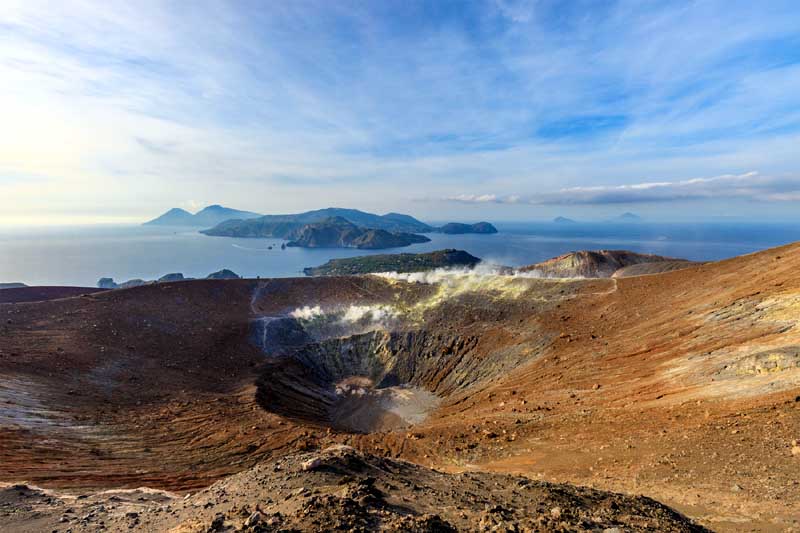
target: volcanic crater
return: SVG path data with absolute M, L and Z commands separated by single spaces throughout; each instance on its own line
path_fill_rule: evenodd
M 574 530 L 701 530 L 690 520 L 651 502 L 616 494 L 614 509 L 599 509 L 612 492 L 652 496 L 714 530 L 784 530 L 800 526 L 800 244 L 664 273 L 615 279 L 555 280 L 458 273 L 420 277 L 384 276 L 184 281 L 30 301 L 40 297 L 23 292 L 0 305 L 0 528 L 18 531 L 65 530 L 60 526 L 64 511 L 102 503 L 106 511 L 86 507 L 86 522 L 65 518 L 73 531 L 135 528 L 137 518 L 151 530 L 204 531 L 254 529 L 240 518 L 250 486 L 269 472 L 259 504 L 275 523 L 313 532 L 320 527 L 306 519 L 316 489 L 332 504 L 325 508 L 334 525 L 344 504 L 374 528 L 394 525 L 385 510 L 441 528 L 442 520 L 462 528 L 535 523 Z M 381 494 L 369 505 L 335 486 L 315 486 L 314 464 L 325 463 L 326 449 L 349 445 L 346 455 L 381 467 Z M 564 482 L 598 489 L 591 506 L 572 514 L 559 503 L 543 507 L 527 496 L 523 478 L 496 476 L 499 472 L 525 476 L 540 483 L 542 495 L 566 494 Z M 151 489 L 173 491 L 126 507 L 108 501 L 106 490 Z M 476 491 L 468 474 L 484 479 L 508 498 L 494 501 L 488 488 Z M 184 515 L 163 511 L 188 493 L 203 490 L 180 506 Z M 395 476 L 395 470 L 430 480 L 430 486 Z M 236 502 L 222 493 L 238 483 Z M 336 484 L 355 479 L 344 470 Z

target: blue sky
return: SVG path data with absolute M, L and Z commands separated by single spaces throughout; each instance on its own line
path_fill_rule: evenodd
M 337 205 L 376 211 L 404 211 L 426 218 L 538 219 L 561 215 L 596 219 L 631 210 L 655 218 L 687 219 L 724 216 L 797 218 L 800 183 L 800 7 L 793 1 L 738 2 L 550 1 L 292 1 L 48 2 L 5 0 L 0 8 L 0 202 L 0 223 L 138 221 L 175 206 L 191 209 L 214 203 L 262 212 L 283 212 Z

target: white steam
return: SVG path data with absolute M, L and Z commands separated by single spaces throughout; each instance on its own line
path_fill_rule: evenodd
M 323 309 L 320 305 L 300 307 L 290 312 L 289 316 L 297 320 L 309 334 L 318 339 L 351 335 L 381 329 L 389 329 L 397 325 L 401 318 L 401 311 L 390 305 L 379 304 L 375 305 L 360 305 L 340 306 Z
M 313 307 L 307 306 L 301 307 L 303 308 L 298 308 L 289 313 L 289 317 L 290 316 L 296 319 L 303 320 L 311 320 L 315 318 L 324 314 L 321 307 L 318 305 Z
M 532 280 L 549 278 L 540 271 L 518 272 L 508 267 L 482 262 L 474 268 L 443 268 L 422 272 L 408 273 L 386 272 L 373 275 L 394 281 L 435 285 L 437 289 L 418 301 L 403 306 L 399 301 L 396 305 L 382 304 L 323 307 L 319 305 L 298 307 L 288 315 L 298 321 L 306 332 L 318 340 L 346 336 L 378 330 L 392 330 L 403 324 L 419 323 L 427 312 L 449 300 L 468 293 L 479 293 L 494 298 L 517 298 L 527 293 L 533 284 Z M 554 283 L 560 280 L 552 279 Z
M 584 279 L 580 277 L 574 277 L 570 278 L 555 276 L 539 270 L 521 271 L 494 263 L 481 262 L 475 268 L 440 268 L 428 271 L 407 273 L 389 272 L 377 273 L 373 275 L 395 280 L 404 281 L 412 283 L 439 284 L 455 286 L 462 286 L 465 281 L 472 280 L 476 281 L 480 278 L 498 278 L 507 280 L 516 279 Z

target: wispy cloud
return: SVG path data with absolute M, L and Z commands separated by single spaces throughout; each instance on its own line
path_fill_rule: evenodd
M 800 133 L 800 9 L 790 0 L 761 3 L 715 0 L 703 2 L 557 2 L 550 0 L 486 0 L 456 6 L 412 0 L 401 4 L 304 0 L 271 4 L 198 0 L 189 11 L 182 2 L 160 2 L 7 0 L 0 5 L 0 107 L 5 126 L 0 133 L 0 195 L 17 214 L 50 208 L 85 213 L 96 207 L 126 209 L 135 198 L 143 215 L 193 199 L 267 212 L 336 203 L 380 210 L 403 210 L 403 203 L 417 196 L 445 197 L 461 183 L 467 200 L 487 209 L 516 192 L 520 204 L 544 191 L 570 190 L 587 205 L 615 198 L 703 198 L 702 189 L 725 198 L 723 187 L 681 183 L 681 176 L 737 174 L 753 167 L 772 177 L 798 170 Z M 454 208 L 450 202 L 416 206 L 437 217 Z M 48 176 L 46 199 L 24 176 Z M 754 196 L 787 200 L 795 193 L 776 189 L 771 197 L 764 186 Z M 650 175 L 657 184 L 645 191 L 631 188 Z
M 781 178 L 762 176 L 755 171 L 739 175 L 727 175 L 704 178 L 696 178 L 671 182 L 646 182 L 622 185 L 573 187 L 528 196 L 487 194 L 478 195 L 464 194 L 446 197 L 447 201 L 478 204 L 485 203 L 547 205 L 591 205 L 671 202 L 710 199 L 736 199 L 760 201 L 797 201 L 800 197 L 800 178 Z

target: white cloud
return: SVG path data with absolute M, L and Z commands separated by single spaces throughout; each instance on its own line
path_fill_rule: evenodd
M 492 194 L 474 195 L 464 194 L 449 197 L 445 200 L 466 203 L 482 203 L 548 205 L 591 205 L 669 202 L 693 200 L 730 198 L 760 201 L 797 201 L 800 197 L 800 179 L 791 177 L 784 178 L 764 176 L 755 171 L 737 175 L 726 175 L 704 178 L 695 178 L 677 181 L 647 182 L 619 185 L 569 187 L 552 192 L 547 192 L 523 197 L 518 195 L 504 196 Z
M 377 210 L 404 210 L 414 196 L 449 197 L 458 184 L 468 191 L 493 191 L 450 198 L 490 209 L 494 203 L 524 203 L 547 197 L 538 191 L 556 191 L 549 202 L 572 195 L 590 205 L 605 198 L 650 197 L 726 193 L 715 184 L 679 184 L 681 175 L 722 175 L 752 167 L 774 177 L 795 171 L 800 161 L 800 68 L 780 45 L 795 35 L 800 16 L 793 2 L 775 1 L 766 9 L 755 4 L 714 1 L 684 4 L 624 1 L 578 10 L 564 3 L 492 0 L 452 13 L 420 5 L 390 13 L 374 4 L 301 1 L 268 5 L 197 1 L 188 11 L 183 3 L 9 0 L 0 4 L 0 112 L 5 120 L 0 136 L 0 197 L 6 200 L 1 217 L 45 213 L 150 216 L 175 205 L 220 203 L 263 212 L 338 204 Z M 597 135 L 570 129 L 591 122 L 593 117 L 622 117 Z M 795 193 L 772 184 L 752 191 L 752 197 L 788 200 Z M 660 185 L 616 190 L 601 183 L 634 183 L 645 175 L 657 175 Z M 452 202 L 416 206 L 432 217 L 451 216 Z M 740 186 L 736 198 L 751 194 Z

